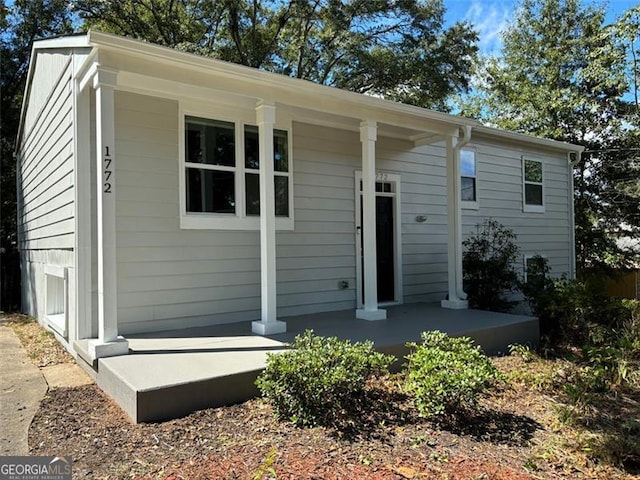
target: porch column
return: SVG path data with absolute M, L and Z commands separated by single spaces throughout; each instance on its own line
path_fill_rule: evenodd
M 356 309 L 356 318 L 368 320 L 379 320 L 386 319 L 386 310 L 378 309 L 377 284 L 377 262 L 376 239 L 376 198 L 375 187 L 376 177 L 375 154 L 375 144 L 377 137 L 377 123 L 369 120 L 361 122 L 360 131 L 360 138 L 362 145 L 362 199 L 363 219 L 362 223 L 363 247 L 363 261 L 364 283 L 363 287 L 364 295 L 363 309 Z
M 96 213 L 97 225 L 98 326 L 98 338 L 89 341 L 89 355 L 94 359 L 128 353 L 128 342 L 122 337 L 118 336 L 117 308 L 116 261 L 115 194 L 115 163 L 116 159 L 115 142 L 114 88 L 117 80 L 117 72 L 99 67 L 93 78 L 93 86 L 95 90 L 96 142 L 97 209 Z
M 440 305 L 444 308 L 455 309 L 468 309 L 467 297 L 463 289 L 462 248 L 462 224 L 461 201 L 460 152 L 463 146 L 470 140 L 471 128 L 465 125 L 462 129 L 463 135 L 461 139 L 455 136 L 446 136 L 447 173 L 448 237 L 448 299 L 442 300 Z
M 286 323 L 276 319 L 276 244 L 275 211 L 274 160 L 273 134 L 275 119 L 275 106 L 261 101 L 257 105 L 256 110 L 259 138 L 260 232 L 261 278 L 261 320 L 252 322 L 252 332 L 261 335 L 268 335 L 286 332 Z

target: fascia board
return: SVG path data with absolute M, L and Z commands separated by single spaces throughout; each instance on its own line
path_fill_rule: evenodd
M 41 50 L 44 49 L 71 48 L 89 47 L 90 46 L 87 34 L 83 34 L 79 35 L 74 35 L 51 38 L 35 41 L 33 45 L 35 49 Z

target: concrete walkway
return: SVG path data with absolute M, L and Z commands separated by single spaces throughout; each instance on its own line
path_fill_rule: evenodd
M 28 456 L 28 430 L 41 401 L 48 389 L 47 384 L 41 372 L 29 359 L 22 345 L 10 327 L 0 323 L 0 456 L 15 455 Z

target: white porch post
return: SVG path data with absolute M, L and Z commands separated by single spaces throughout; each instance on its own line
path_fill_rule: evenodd
M 364 295 L 363 309 L 356 309 L 356 318 L 368 320 L 381 320 L 386 318 L 386 310 L 378 309 L 377 283 L 376 221 L 376 198 L 375 187 L 376 177 L 375 154 L 375 144 L 377 137 L 377 124 L 373 121 L 362 121 L 360 128 L 360 138 L 362 145 L 362 199 L 363 219 L 362 223 L 363 247 L 363 261 L 364 283 L 363 287 Z
M 118 336 L 117 311 L 116 258 L 115 197 L 115 164 L 116 158 L 115 143 L 114 89 L 117 78 L 117 72 L 98 67 L 93 80 L 93 86 L 95 90 L 96 137 L 97 217 L 97 266 L 98 288 L 98 339 L 94 339 L 89 342 L 89 354 L 93 359 L 124 354 L 128 353 L 128 342 L 122 337 Z
M 276 244 L 275 211 L 274 160 L 273 134 L 275 119 L 275 106 L 263 102 L 259 102 L 256 109 L 259 138 L 260 210 L 261 297 L 261 320 L 252 322 L 252 332 L 261 335 L 268 335 L 286 332 L 286 323 L 276 319 Z
M 464 127 L 462 141 L 454 136 L 446 136 L 447 173 L 448 237 L 448 299 L 442 300 L 440 305 L 444 308 L 455 309 L 465 309 L 469 307 L 463 288 L 462 247 L 462 220 L 461 205 L 460 150 L 469 140 L 471 132 L 469 127 Z

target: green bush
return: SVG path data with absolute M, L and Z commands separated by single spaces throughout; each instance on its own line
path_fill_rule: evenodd
M 529 273 L 530 281 L 522 285 L 522 290 L 534 314 L 539 318 L 541 334 L 551 346 L 570 346 L 579 348 L 581 355 L 579 361 L 593 374 L 594 382 L 584 382 L 585 392 L 602 392 L 619 385 L 640 386 L 640 303 L 636 300 L 623 300 L 607 297 L 603 292 L 602 286 L 592 278 L 588 281 L 571 280 L 566 278 L 554 279 L 549 277 L 549 268 L 545 259 L 540 259 L 538 272 Z
M 611 298 L 604 294 L 602 285 L 593 280 L 586 282 L 570 279 L 565 276 L 558 278 L 551 278 L 547 258 L 535 257 L 538 261 L 532 263 L 528 275 L 528 281 L 522 284 L 521 289 L 534 315 L 539 318 L 541 335 L 550 339 L 556 343 L 562 342 L 579 346 L 586 344 L 602 345 L 610 343 L 612 331 L 622 328 L 625 321 L 631 314 L 624 301 Z
M 519 282 L 515 266 L 520 251 L 515 243 L 516 235 L 495 220 L 489 219 L 480 224 L 476 225 L 476 234 L 469 237 L 463 243 L 465 250 L 463 256 L 464 288 L 467 293 L 470 307 L 485 310 L 504 312 L 511 311 L 517 302 L 505 298 L 509 293 L 517 290 Z
M 304 427 L 317 425 L 339 427 L 355 415 L 364 396 L 367 381 L 378 374 L 388 373 L 388 366 L 396 358 L 373 351 L 373 342 L 354 343 L 340 340 L 334 337 L 327 338 L 314 335 L 311 329 L 296 337 L 289 351 L 268 355 L 266 368 L 255 382 L 261 392 L 272 404 L 279 419 L 288 419 L 298 426 Z
M 462 413 L 476 408 L 479 397 L 482 393 L 491 388 L 501 376 L 491 361 L 469 337 L 451 337 L 440 331 L 422 332 L 422 343 L 417 345 L 413 343 L 407 345 L 414 350 L 408 357 L 407 390 L 413 394 L 416 407 L 422 417 L 435 418 L 448 414 Z

